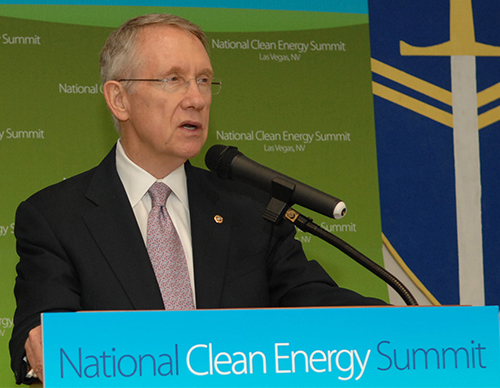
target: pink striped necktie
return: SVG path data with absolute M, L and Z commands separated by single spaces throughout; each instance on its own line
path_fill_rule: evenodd
M 166 310 L 190 310 L 194 309 L 193 298 L 188 269 L 182 245 L 180 239 L 167 210 L 166 203 L 168 196 L 173 192 L 166 184 L 159 182 L 155 182 L 148 191 L 152 201 L 152 207 L 148 217 L 147 230 L 147 247 L 150 258 L 161 292 L 164 304 Z

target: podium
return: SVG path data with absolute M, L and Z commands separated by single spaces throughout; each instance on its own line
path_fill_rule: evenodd
M 45 313 L 42 317 L 45 370 L 45 387 L 331 387 L 500 387 L 499 307 L 458 307 L 379 307 L 222 310 Z

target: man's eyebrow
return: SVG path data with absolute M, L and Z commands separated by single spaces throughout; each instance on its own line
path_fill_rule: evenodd
M 173 73 L 182 73 L 182 71 L 180 67 L 175 66 L 162 73 L 166 76 Z
M 214 74 L 213 70 L 209 68 L 206 68 L 197 73 L 200 74 L 206 74 L 211 76 L 215 75 Z
M 179 67 L 178 66 L 174 66 L 167 71 L 163 73 L 166 76 L 170 75 L 168 74 L 176 73 L 183 74 L 183 70 Z M 197 75 L 204 74 L 211 76 L 213 76 L 214 75 L 213 70 L 209 68 L 205 68 L 198 72 L 197 71 Z

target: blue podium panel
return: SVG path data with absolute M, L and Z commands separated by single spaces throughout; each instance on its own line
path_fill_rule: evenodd
M 500 351 L 498 307 L 384 307 L 380 308 L 332 308 L 181 311 L 46 313 L 42 315 L 45 365 L 45 387 L 331 387 L 500 387 Z

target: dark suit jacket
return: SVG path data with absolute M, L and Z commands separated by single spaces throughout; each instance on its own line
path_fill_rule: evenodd
M 17 304 L 13 334 L 10 346 L 13 367 L 19 383 L 23 378 L 22 359 L 24 355 L 24 345 L 29 331 L 40 323 L 40 313 L 50 311 L 164 309 L 162 299 L 146 248 L 125 191 L 116 170 L 114 148 L 98 167 L 38 192 L 20 205 L 17 212 L 15 230 L 20 259 L 15 289 Z M 365 298 L 351 291 L 339 288 L 317 263 L 306 259 L 299 242 L 294 239 L 294 227 L 286 222 L 276 226 L 263 220 L 262 215 L 269 200 L 267 194 L 235 182 L 219 179 L 216 175 L 185 163 L 191 220 L 197 309 L 285 306 L 335 305 L 363 305 L 384 303 L 375 299 Z M 215 215 L 223 216 L 223 223 L 214 222 Z

